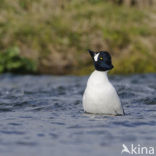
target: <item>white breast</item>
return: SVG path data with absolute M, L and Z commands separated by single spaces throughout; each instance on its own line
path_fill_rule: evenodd
M 107 74 L 107 72 L 95 71 L 94 71 L 89 78 L 87 84 L 83 97 L 83 107 L 85 112 L 99 114 L 115 115 L 119 114 L 123 115 L 123 109 L 119 98 L 115 89 L 112 85 L 108 79 Z

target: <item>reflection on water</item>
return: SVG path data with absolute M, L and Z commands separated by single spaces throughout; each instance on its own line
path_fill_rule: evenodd
M 109 116 L 85 114 L 83 111 L 81 101 L 82 96 L 86 83 L 88 77 L 81 77 L 67 76 L 63 77 L 49 76 L 18 76 L 6 74 L 0 76 L 0 156 L 51 156 L 57 156 L 61 155 L 68 156 L 76 156 L 89 155 L 93 156 L 116 155 L 120 155 L 123 143 L 127 145 L 132 144 L 130 143 L 156 146 L 156 98 L 156 85 L 155 74 L 151 74 L 127 76 L 114 76 L 110 77 L 118 92 L 124 107 L 126 114 L 125 116 Z

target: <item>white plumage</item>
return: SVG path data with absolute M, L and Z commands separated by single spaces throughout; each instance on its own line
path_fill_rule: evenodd
M 85 112 L 98 114 L 113 115 L 123 115 L 124 113 L 120 100 L 117 93 L 115 89 L 108 79 L 107 75 L 107 71 L 99 71 L 95 70 L 91 75 L 88 80 L 86 89 L 85 90 L 83 97 L 83 107 Z
M 94 61 L 98 61 L 98 58 L 100 53 L 97 53 L 94 57 Z

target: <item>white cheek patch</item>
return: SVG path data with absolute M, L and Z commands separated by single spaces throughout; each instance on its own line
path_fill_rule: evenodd
M 94 56 L 94 60 L 97 62 L 98 61 L 98 57 L 100 53 L 98 53 Z

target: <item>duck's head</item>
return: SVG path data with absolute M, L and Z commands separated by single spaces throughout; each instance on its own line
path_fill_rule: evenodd
M 107 71 L 112 69 L 113 67 L 110 54 L 106 51 L 103 51 L 95 52 L 91 50 L 88 50 L 88 51 L 90 54 L 94 62 L 95 69 L 99 71 Z

